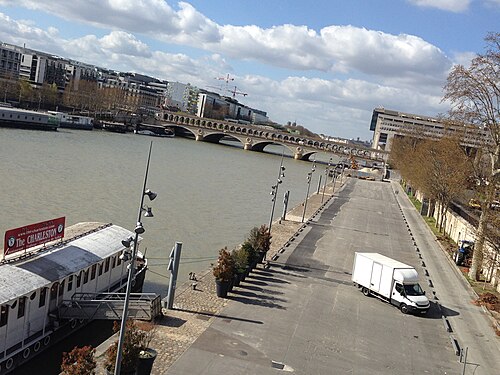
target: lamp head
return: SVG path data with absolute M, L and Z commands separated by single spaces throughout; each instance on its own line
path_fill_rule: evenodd
M 124 251 L 119 257 L 119 259 L 125 262 L 130 260 L 131 258 L 131 256 L 130 251 Z
M 144 210 L 146 211 L 144 215 L 146 217 L 154 217 L 153 213 L 152 212 L 152 208 L 150 207 L 148 207 Z
M 147 189 L 144 193 L 145 196 L 146 194 L 151 201 L 152 201 L 157 197 L 157 193 L 154 192 L 149 189 Z
M 142 234 L 146 231 L 145 230 L 141 222 L 138 222 L 135 229 L 134 230 L 135 233 L 138 234 Z
M 131 248 L 130 247 L 133 241 L 133 239 L 131 236 L 126 239 L 121 241 L 122 245 L 127 248 Z

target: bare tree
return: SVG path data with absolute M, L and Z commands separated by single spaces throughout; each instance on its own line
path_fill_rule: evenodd
M 488 156 L 489 161 L 488 176 L 485 182 L 484 197 L 481 204 L 482 209 L 476 233 L 476 240 L 473 254 L 472 265 L 469 271 L 469 276 L 475 280 L 479 279 L 483 264 L 485 235 L 491 210 L 489 208 L 496 195 L 500 177 L 500 127 L 499 123 L 500 117 L 499 107 L 500 89 L 500 33 L 495 32 L 487 35 L 485 39 L 487 45 L 486 52 L 475 57 L 468 68 L 460 65 L 454 67 L 448 77 L 444 88 L 445 94 L 443 100 L 450 101 L 452 108 L 449 113 L 450 119 L 467 125 L 471 124 L 487 131 L 489 138 L 484 144 L 482 153 Z
M 423 192 L 427 197 L 436 201 L 439 203 L 439 220 L 437 224 L 440 232 L 443 230 L 445 215 L 453 199 L 462 193 L 465 189 L 467 179 L 470 175 L 469 160 L 463 148 L 460 144 L 458 139 L 448 137 L 444 137 L 438 141 L 432 140 L 426 140 L 419 145 L 416 160 L 419 166 L 416 170 L 415 177 L 417 188 Z

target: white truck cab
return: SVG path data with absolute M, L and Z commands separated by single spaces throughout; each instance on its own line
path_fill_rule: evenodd
M 378 253 L 366 253 L 356 252 L 355 255 L 352 276 L 352 280 L 362 291 L 365 296 L 373 295 L 396 306 L 405 314 L 410 312 L 417 313 L 426 313 L 430 306 L 430 302 L 418 282 L 418 273 L 414 268 L 398 261 L 387 257 Z

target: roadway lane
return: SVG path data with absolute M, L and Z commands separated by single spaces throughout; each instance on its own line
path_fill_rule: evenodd
M 257 270 L 232 293 L 232 300 L 219 317 L 166 373 L 171 374 L 275 374 L 278 367 L 301 374 L 459 374 L 461 370 L 442 322 L 439 309 L 434 302 L 427 316 L 404 315 L 396 308 L 373 297 L 365 297 L 350 281 L 354 251 L 379 252 L 414 266 L 422 276 L 423 271 L 391 184 L 350 179 L 321 214 L 297 238 L 269 270 Z M 423 281 L 422 286 L 429 296 L 432 292 Z
M 450 335 L 457 340 L 461 348 L 468 348 L 468 354 L 465 374 L 479 375 L 486 374 L 496 375 L 500 374 L 500 339 L 495 334 L 492 328 L 492 322 L 480 307 L 473 305 L 472 302 L 477 298 L 455 265 L 445 254 L 428 227 L 423 221 L 397 183 L 394 183 L 394 189 L 401 191 L 398 198 L 403 213 L 406 218 L 426 266 L 436 294 L 453 331 Z

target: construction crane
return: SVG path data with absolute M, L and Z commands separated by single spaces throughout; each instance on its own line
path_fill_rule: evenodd
M 226 86 L 229 82 L 230 81 L 234 81 L 234 79 L 232 76 L 231 78 L 229 74 L 227 74 L 226 77 L 217 77 L 214 79 L 222 80 L 226 82 Z
M 246 93 L 242 93 L 244 92 L 237 91 L 237 86 L 234 86 L 234 89 L 230 90 L 226 90 L 231 93 L 234 99 L 236 95 L 241 95 L 245 96 L 249 95 Z

